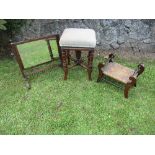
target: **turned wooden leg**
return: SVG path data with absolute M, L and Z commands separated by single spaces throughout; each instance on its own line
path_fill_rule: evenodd
M 68 49 L 67 53 L 68 65 L 70 65 L 70 51 Z
M 63 50 L 62 53 L 62 60 L 63 64 L 64 76 L 64 80 L 67 80 L 68 71 L 67 58 L 67 50 Z
M 76 62 L 79 66 L 81 63 L 81 51 L 80 50 L 76 50 L 75 52 L 76 56 Z
M 98 66 L 98 70 L 99 72 L 97 82 L 98 82 L 102 79 L 104 75 L 101 69 L 102 68 L 105 66 L 101 63 L 99 63 Z
M 91 80 L 92 80 L 91 75 L 92 71 L 93 59 L 94 54 L 94 50 L 90 50 L 92 51 L 89 51 L 88 58 L 88 79 Z

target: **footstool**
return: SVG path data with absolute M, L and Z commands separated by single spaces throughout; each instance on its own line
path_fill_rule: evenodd
M 136 88 L 136 82 L 139 75 L 143 73 L 144 69 L 144 64 L 139 64 L 137 69 L 134 70 L 132 69 L 117 63 L 113 61 L 114 56 L 113 54 L 109 54 L 109 57 L 106 63 L 105 64 L 101 63 L 98 64 L 99 73 L 97 81 L 98 82 L 103 79 L 104 76 L 107 76 L 124 84 L 125 84 L 124 93 L 124 97 L 127 98 L 128 98 L 128 93 L 129 89 L 133 87 L 134 85 Z
M 64 72 L 64 80 L 67 80 L 68 70 L 68 64 L 70 64 L 70 59 L 74 61 L 75 65 L 69 68 L 79 65 L 82 67 L 87 69 L 88 73 L 88 79 L 90 80 L 92 79 L 91 76 L 93 62 L 94 50 L 96 46 L 96 35 L 94 30 L 92 29 L 87 29 L 71 28 L 67 28 L 63 32 L 59 42 L 61 48 L 62 54 L 62 60 Z M 88 51 L 88 63 L 87 65 L 83 64 L 83 62 L 81 58 L 81 52 L 86 52 L 84 51 Z M 76 52 L 76 59 L 72 59 L 70 54 L 70 50 L 72 50 Z

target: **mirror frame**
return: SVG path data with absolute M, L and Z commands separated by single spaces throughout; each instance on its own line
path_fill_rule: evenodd
M 61 49 L 59 43 L 60 38 L 58 34 L 54 34 L 56 35 L 52 35 L 36 38 L 18 42 L 11 42 L 10 40 L 11 50 L 15 56 L 17 62 L 20 69 L 22 75 L 26 83 L 26 87 L 29 89 L 31 88 L 30 81 L 29 83 L 29 79 L 28 77 L 33 74 L 44 71 L 49 68 L 51 67 L 51 65 L 44 67 L 44 68 L 33 71 L 33 69 L 39 66 L 46 64 L 50 64 L 54 61 L 56 60 L 60 60 L 60 62 L 59 66 L 63 67 L 62 66 L 62 58 Z M 51 59 L 50 61 L 45 61 L 47 62 L 42 63 L 26 68 L 25 68 L 19 52 L 17 45 L 19 45 L 32 42 L 34 41 L 38 41 L 41 40 L 45 40 L 47 42 L 47 46 Z M 51 40 L 56 40 L 59 56 L 60 57 L 53 57 L 52 49 L 50 43 Z M 31 72 L 27 72 L 29 71 L 31 70 Z

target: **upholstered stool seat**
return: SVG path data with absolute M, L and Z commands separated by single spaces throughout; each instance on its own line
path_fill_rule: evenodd
M 71 68 L 78 65 L 79 65 L 82 67 L 87 69 L 88 71 L 88 76 L 89 80 L 91 80 L 91 76 L 93 59 L 94 49 L 96 46 L 96 35 L 94 30 L 92 29 L 73 28 L 72 28 L 68 28 L 64 30 L 60 39 L 59 43 L 62 50 L 62 58 L 64 73 L 64 80 L 67 80 L 68 70 L 68 66 L 70 63 L 70 59 L 74 61 L 75 63 L 76 64 L 70 67 Z M 83 51 L 88 51 L 88 64 L 83 64 L 83 62 L 81 58 L 81 52 L 85 52 Z M 76 53 L 76 60 L 72 58 L 71 59 L 70 50 L 74 50 Z
M 69 29 L 65 29 L 60 39 L 60 42 L 59 43 L 61 47 L 84 47 L 95 48 L 96 44 L 96 38 L 95 31 L 91 29 L 85 29 L 71 28 L 67 28 Z

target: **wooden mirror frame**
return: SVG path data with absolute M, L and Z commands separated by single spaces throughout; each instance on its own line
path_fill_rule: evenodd
M 22 75 L 26 83 L 26 86 L 29 90 L 31 87 L 30 82 L 28 77 L 33 74 L 44 71 L 45 70 L 52 66 L 51 65 L 37 70 L 37 68 L 35 71 L 29 72 L 27 72 L 37 67 L 45 64 L 49 64 L 54 61 L 60 59 L 60 63 L 59 66 L 62 66 L 61 49 L 59 45 L 59 40 L 60 38 L 58 34 L 54 34 L 56 35 L 51 35 L 37 38 L 23 41 L 19 42 L 14 42 L 13 44 L 10 40 L 11 50 L 15 56 L 16 60 L 18 64 Z M 26 68 L 25 68 L 19 52 L 17 45 L 19 45 L 32 42 L 34 41 L 38 41 L 40 40 L 45 40 L 47 43 L 47 47 L 50 54 L 51 60 L 49 61 L 45 61 L 47 62 L 42 63 Z M 56 40 L 57 45 L 58 49 L 59 57 L 55 57 L 54 59 L 53 55 L 52 50 L 50 43 L 50 40 Z

